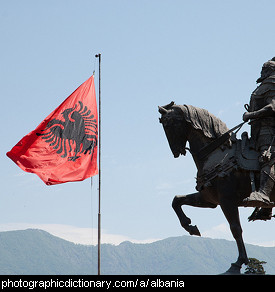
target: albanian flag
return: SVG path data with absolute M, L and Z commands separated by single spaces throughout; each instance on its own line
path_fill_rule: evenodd
M 96 99 L 94 81 L 94 76 L 92 76 L 81 85 L 57 108 L 40 123 L 36 129 L 25 136 L 7 153 L 7 156 L 15 162 L 19 167 L 25 171 L 37 174 L 47 185 L 51 185 L 75 181 L 81 181 L 98 173 L 97 162 L 98 121 Z

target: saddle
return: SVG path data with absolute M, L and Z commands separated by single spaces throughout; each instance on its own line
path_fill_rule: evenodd
M 238 167 L 242 169 L 251 171 L 255 172 L 256 171 L 260 171 L 259 159 L 260 153 L 255 150 L 252 141 L 248 138 L 248 134 L 247 132 L 243 132 L 241 136 L 241 140 L 237 140 L 236 159 L 237 159 Z
M 238 169 L 250 172 L 251 184 L 254 184 L 254 173 L 260 172 L 259 157 L 259 153 L 254 149 L 251 141 L 248 137 L 248 132 L 243 132 L 240 139 L 236 139 L 236 137 L 233 133 L 230 138 L 231 146 L 223 146 L 216 149 L 210 154 L 204 164 L 203 168 L 197 175 L 197 184 L 196 188 L 199 192 L 205 187 L 211 186 L 211 181 L 217 177 L 224 177 L 230 175 L 231 172 Z

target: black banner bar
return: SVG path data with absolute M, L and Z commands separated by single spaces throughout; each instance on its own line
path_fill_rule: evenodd
M 245 275 L 238 275 L 234 276 L 230 275 L 206 276 L 189 276 L 161 275 L 157 276 L 147 275 L 130 275 L 108 276 L 103 275 L 99 276 L 79 275 L 56 275 L 52 276 L 38 275 L 19 276 L 19 275 L 0 276 L 0 287 L 1 291 L 7 291 L 13 289 L 24 289 L 24 291 L 50 291 L 53 289 L 69 289 L 67 288 L 76 289 L 98 289 L 108 291 L 120 290 L 124 288 L 131 289 L 137 288 L 140 289 L 155 289 L 153 288 L 164 289 L 170 288 L 179 289 L 212 288 L 225 289 L 240 288 L 245 287 L 247 290 L 250 286 L 252 288 L 259 284 L 263 283 L 266 285 L 270 285 L 274 283 L 275 277 L 269 275 L 257 276 Z

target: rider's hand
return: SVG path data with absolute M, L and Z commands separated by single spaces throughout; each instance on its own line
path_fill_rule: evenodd
M 245 112 L 243 115 L 243 121 L 246 122 L 250 119 L 250 113 L 249 112 Z

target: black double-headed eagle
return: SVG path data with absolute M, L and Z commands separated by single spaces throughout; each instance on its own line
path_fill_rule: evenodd
M 63 120 L 55 119 L 50 120 L 47 124 L 44 130 L 41 131 L 41 133 L 35 133 L 40 136 L 55 149 L 57 154 L 62 154 L 61 157 L 65 159 L 68 155 L 68 152 L 75 155 L 67 157 L 69 161 L 74 161 L 79 158 L 81 153 L 88 154 L 92 154 L 95 146 L 97 146 L 97 121 L 95 117 L 87 107 L 80 101 L 72 108 L 65 109 L 62 113 Z

